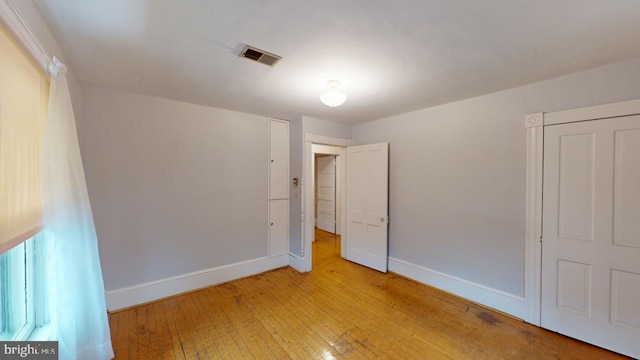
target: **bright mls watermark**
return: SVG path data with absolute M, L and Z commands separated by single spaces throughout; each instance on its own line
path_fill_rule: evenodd
M 58 341 L 0 341 L 0 360 L 27 359 L 52 360 L 58 360 Z

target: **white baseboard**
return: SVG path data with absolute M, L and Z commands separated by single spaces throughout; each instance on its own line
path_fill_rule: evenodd
M 406 277 L 467 299 L 483 305 L 511 315 L 524 320 L 526 313 L 525 302 L 524 298 L 466 280 L 423 267 L 404 261 L 395 258 L 389 257 L 389 270 Z
M 288 254 L 289 258 L 289 266 L 290 266 L 299 272 L 307 272 L 304 268 L 304 261 L 305 259 L 297 255 L 290 253 Z
M 289 258 L 286 254 L 271 258 L 265 257 L 203 270 L 120 289 L 107 291 L 106 296 L 107 309 L 111 311 L 133 306 L 205 287 L 218 284 L 245 277 L 288 265 Z

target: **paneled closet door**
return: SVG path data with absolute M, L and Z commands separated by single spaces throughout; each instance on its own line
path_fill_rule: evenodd
M 276 119 L 269 119 L 269 199 L 289 199 L 289 122 Z
M 288 121 L 273 119 L 269 119 L 269 192 L 268 196 L 269 210 L 269 257 L 285 256 L 288 254 L 289 238 L 289 125 Z
M 281 200 L 269 200 L 269 207 L 269 256 L 271 257 L 288 254 L 288 243 L 289 219 L 288 200 L 285 199 Z
M 544 172 L 542 264 L 542 327 L 636 358 L 640 357 L 640 115 L 571 123 L 544 127 Z

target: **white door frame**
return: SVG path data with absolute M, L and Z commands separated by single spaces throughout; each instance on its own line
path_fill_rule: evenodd
M 314 234 L 314 192 L 313 175 L 314 153 L 312 148 L 312 144 L 326 145 L 344 147 L 351 145 L 351 140 L 345 139 L 322 136 L 309 133 L 305 133 L 304 139 L 303 156 L 303 182 L 302 195 L 303 199 L 302 207 L 303 211 L 302 218 L 302 251 L 303 255 L 301 272 L 308 272 L 312 270 L 312 242 Z M 345 243 L 344 239 L 346 219 L 345 216 L 344 203 L 345 197 L 343 192 L 339 205 L 341 209 L 340 222 L 340 232 L 344 238 L 341 242 L 341 255 L 345 255 Z M 340 168 L 341 177 L 344 177 L 346 173 L 346 161 L 340 161 Z M 343 178 L 341 180 L 342 184 L 344 184 Z
M 544 143 L 544 126 L 625 116 L 640 115 L 640 100 L 628 101 L 550 113 L 540 113 L 530 114 L 525 117 L 526 137 L 526 204 L 525 237 L 525 300 L 526 316 L 524 320 L 537 326 L 541 326 L 541 300 L 542 248 L 541 244 L 542 228 L 543 163 Z
M 343 173 L 343 164 L 346 160 L 345 152 L 343 147 L 316 144 L 312 143 L 313 161 L 312 168 L 314 172 L 313 175 L 313 179 L 314 191 L 317 191 L 315 182 L 318 176 L 317 175 L 316 155 L 324 155 L 333 156 L 335 163 L 335 173 L 334 202 L 335 208 L 334 212 L 335 230 L 336 235 L 342 235 L 341 222 L 341 215 L 342 211 L 341 206 L 341 202 L 344 195 L 344 185 L 342 182 L 344 176 Z M 317 208 L 314 208 L 314 226 L 317 227 Z M 317 192 L 314 198 L 314 205 L 317 204 Z M 311 241 L 315 241 L 315 232 L 313 232 L 314 235 Z

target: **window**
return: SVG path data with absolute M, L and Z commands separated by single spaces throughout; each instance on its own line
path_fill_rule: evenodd
M 27 272 L 27 257 L 31 254 L 27 249 L 31 242 L 30 240 L 17 246 L 0 257 L 0 318 L 1 322 L 0 340 L 13 340 L 20 337 L 17 335 L 26 327 L 29 322 L 26 306 L 27 300 L 27 288 L 29 288 Z
M 0 340 L 4 341 L 11 340 L 25 340 L 29 338 L 35 329 L 47 323 L 46 309 L 43 305 L 45 280 L 44 275 L 44 253 L 42 235 L 38 234 L 0 256 Z
M 0 340 L 28 340 L 36 328 L 48 322 L 44 305 L 45 259 L 44 243 L 40 234 L 42 201 L 41 194 L 42 141 L 47 108 L 48 80 L 28 59 L 0 28 Z

